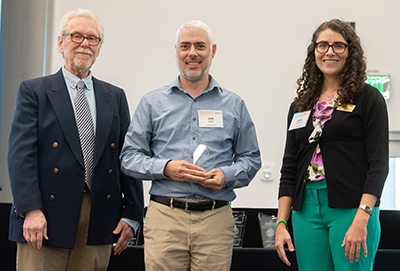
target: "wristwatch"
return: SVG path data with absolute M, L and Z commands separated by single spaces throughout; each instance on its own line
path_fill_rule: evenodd
M 365 205 L 361 205 L 360 204 L 359 209 L 362 209 L 363 210 L 371 216 L 372 216 L 372 210 L 369 206 Z

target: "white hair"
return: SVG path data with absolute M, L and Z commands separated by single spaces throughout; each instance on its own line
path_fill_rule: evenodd
M 81 17 L 86 18 L 91 20 L 96 24 L 99 34 L 100 41 L 99 45 L 99 49 L 103 43 L 104 39 L 104 27 L 103 25 L 96 15 L 92 12 L 88 10 L 82 9 L 76 9 L 78 10 L 71 11 L 65 14 L 61 20 L 58 35 L 61 39 L 62 38 L 64 33 L 66 33 L 66 30 L 69 23 L 73 18 L 77 17 Z
M 212 30 L 204 23 L 201 21 L 197 20 L 193 20 L 183 24 L 177 31 L 176 34 L 176 45 L 178 45 L 179 37 L 179 35 L 182 29 L 196 30 L 201 29 L 207 32 L 209 41 L 210 43 L 211 49 L 212 51 L 213 41 L 214 41 L 213 34 Z

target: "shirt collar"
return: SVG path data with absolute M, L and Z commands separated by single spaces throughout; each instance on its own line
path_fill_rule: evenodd
M 223 90 L 218 83 L 212 76 L 213 75 L 209 75 L 210 82 L 208 88 L 201 93 L 203 94 L 209 92 L 215 89 L 220 90 L 218 91 L 223 92 Z M 173 89 L 178 89 L 183 92 L 185 93 L 189 93 L 185 90 L 184 90 L 179 80 L 179 76 L 178 75 L 172 83 L 171 83 L 167 89 L 167 92 L 169 92 Z
M 77 84 L 81 79 L 75 75 L 65 69 L 64 65 L 62 68 L 63 75 L 66 83 L 66 84 L 73 89 L 75 89 Z M 89 75 L 81 80 L 85 83 L 85 85 L 88 90 L 92 90 L 93 88 L 92 74 L 93 73 L 89 72 Z

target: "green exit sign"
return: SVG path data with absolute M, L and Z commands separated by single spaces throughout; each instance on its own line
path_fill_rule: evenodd
M 385 99 L 389 99 L 390 97 L 390 90 L 389 92 L 390 86 L 390 75 L 368 75 L 366 81 L 366 83 L 376 88 L 381 92 Z

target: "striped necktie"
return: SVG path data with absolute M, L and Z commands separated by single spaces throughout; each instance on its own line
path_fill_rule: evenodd
M 94 127 L 92 118 L 91 113 L 88 102 L 84 94 L 84 83 L 81 79 L 77 85 L 77 92 L 75 100 L 75 109 L 77 125 L 79 134 L 81 147 L 84 160 L 85 170 L 85 181 L 91 192 L 92 190 L 92 180 L 93 168 L 94 150 L 95 142 Z

